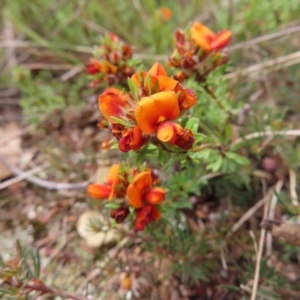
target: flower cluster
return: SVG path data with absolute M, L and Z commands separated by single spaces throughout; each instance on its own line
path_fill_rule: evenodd
M 90 85 L 91 87 L 95 87 L 102 83 L 104 83 L 110 86 L 114 84 L 125 85 L 127 82 L 127 78 L 131 76 L 134 72 L 134 69 L 132 65 L 130 65 L 133 52 L 131 46 L 122 42 L 115 34 L 111 33 L 103 38 L 100 45 L 96 50 L 93 58 L 90 59 L 86 64 L 86 70 L 88 74 L 92 76 L 93 80 Z
M 177 146 L 182 149 L 187 150 L 191 148 L 194 142 L 194 136 L 192 131 L 183 127 L 179 124 L 174 122 L 184 112 L 193 106 L 196 102 L 196 97 L 193 91 L 188 89 L 184 89 L 178 81 L 168 77 L 166 72 L 160 64 L 155 63 L 148 72 L 143 72 L 135 73 L 128 82 L 129 83 L 130 93 L 126 94 L 122 91 L 112 88 L 108 88 L 99 97 L 98 101 L 100 110 L 102 114 L 109 122 L 112 134 L 117 138 L 119 149 L 124 152 L 131 150 L 137 151 L 149 141 L 156 145 L 163 145 L 166 143 L 172 146 Z
M 104 184 L 90 184 L 87 189 L 88 194 L 93 198 L 98 199 L 106 199 L 110 200 L 115 199 L 123 199 L 119 207 L 111 211 L 110 215 L 117 223 L 121 223 L 126 219 L 130 212 L 129 208 L 131 207 L 135 216 L 134 227 L 136 231 L 142 231 L 147 225 L 156 220 L 160 219 L 161 214 L 157 207 L 160 204 L 164 201 L 166 190 L 156 186 L 159 182 L 156 174 L 149 169 L 147 169 L 140 171 L 136 169 L 130 170 L 124 166 L 120 166 L 119 164 L 114 164 L 111 168 Z
M 168 65 L 182 70 L 173 77 L 180 82 L 188 78 L 195 73 L 197 73 L 196 80 L 200 81 L 204 81 L 209 72 L 228 61 L 228 55 L 222 50 L 229 44 L 231 37 L 231 32 L 228 30 L 224 30 L 216 34 L 211 31 L 210 29 L 198 22 L 195 22 L 193 26 L 185 33 L 180 30 L 176 31 L 175 36 L 175 42 L 176 48 L 173 53 L 169 58 Z

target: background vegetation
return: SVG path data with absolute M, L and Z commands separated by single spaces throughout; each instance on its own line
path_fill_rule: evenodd
M 300 56 L 299 19 L 300 5 L 298 0 L 182 1 L 53 0 L 11 1 L 2 0 L 0 46 L 0 224 L 1 231 L 0 240 L 0 296 L 4 299 L 252 299 L 299 299 L 299 203 L 299 137 Z M 83 67 L 104 33 L 113 32 L 134 47 L 136 60 L 140 60 L 145 70 L 155 61 L 164 63 L 173 50 L 173 32 L 179 28 L 183 29 L 198 20 L 216 31 L 230 29 L 234 35 L 229 50 L 231 60 L 227 66 L 214 72 L 208 80 L 218 98 L 214 102 L 192 78 L 185 84 L 197 91 L 199 105 L 193 109 L 193 116 L 200 119 L 199 130 L 208 137 L 202 143 L 215 145 L 193 155 L 188 168 L 176 173 L 176 166 L 167 173 L 164 184 L 169 190 L 162 221 L 153 224 L 147 232 L 137 234 L 127 227 L 112 230 L 104 224 L 109 215 L 100 203 L 91 202 L 82 186 L 95 177 L 101 181 L 112 162 L 125 158 L 116 150 L 100 151 L 101 142 L 110 137 L 108 132 L 97 127 L 99 116 L 97 98 L 102 90 L 89 88 L 89 79 Z M 77 234 L 78 221 L 86 210 L 98 220 L 93 229 L 98 245 L 93 245 Z M 172 11 L 170 20 L 163 20 L 160 9 L 163 5 Z M 14 286 L 5 285 L 8 278 L 14 278 Z M 62 183 L 72 183 L 71 189 L 63 189 Z M 104 240 L 103 232 L 110 233 L 112 238 Z M 16 238 L 20 242 L 14 247 Z

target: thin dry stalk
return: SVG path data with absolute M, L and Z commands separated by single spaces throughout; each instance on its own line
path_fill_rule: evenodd
M 41 166 L 39 166 L 33 169 L 22 173 L 11 179 L 5 181 L 1 183 L 0 184 L 0 190 L 4 189 L 16 183 L 25 179 L 26 179 L 34 174 L 38 173 L 45 169 L 45 168 L 49 167 L 49 164 L 46 163 Z
M 228 233 L 227 237 L 231 236 L 234 233 L 239 230 L 239 229 L 249 218 L 253 216 L 255 212 L 263 206 L 267 202 L 270 197 L 270 194 L 272 190 L 270 189 L 265 197 L 264 197 L 260 200 L 251 208 L 237 221 L 231 229 L 232 230 Z
M 289 175 L 290 191 L 292 203 L 295 207 L 297 207 L 299 206 L 298 195 L 297 197 L 296 186 L 297 186 L 296 179 L 296 173 L 294 169 L 290 169 L 289 171 Z
M 249 134 L 248 134 L 243 137 L 237 139 L 231 144 L 231 148 L 232 147 L 246 140 L 250 140 L 252 139 L 259 138 L 267 136 L 300 136 L 300 130 L 296 129 L 295 130 L 291 130 L 273 131 L 269 130 L 261 132 L 256 132 Z
M 257 256 L 258 253 L 258 246 L 255 236 L 254 232 L 251 230 L 249 230 L 249 234 L 253 241 L 254 247 L 254 249 Z
M 50 181 L 44 180 L 34 176 L 26 176 L 24 179 L 29 182 L 34 184 L 40 187 L 50 190 L 68 190 L 81 189 L 85 189 L 89 183 L 89 181 L 84 181 L 77 183 L 61 183 Z M 5 157 L 0 154 L 0 160 L 15 176 L 19 176 L 25 173 L 21 170 L 9 162 Z
M 252 292 L 251 296 L 251 300 L 255 300 L 256 298 L 259 281 L 260 272 L 260 268 L 265 238 L 266 234 L 266 230 L 262 228 L 261 232 L 259 244 L 258 248 L 258 252 L 256 258 L 256 264 L 254 277 L 253 282 Z M 265 203 L 264 212 L 264 219 L 268 217 L 268 211 L 274 211 L 274 201 L 276 207 L 275 196 L 277 202 L 277 196 L 276 196 L 280 191 L 282 187 L 283 183 L 283 181 L 279 180 L 276 184 L 275 188 L 276 194 L 275 192 L 273 193 L 270 205 L 270 209 L 267 207 L 269 206 L 268 201 Z
M 283 181 L 281 180 L 279 180 L 276 185 L 275 189 L 276 193 L 273 194 L 272 197 L 270 204 L 269 212 L 267 217 L 272 220 L 274 219 L 276 206 L 277 202 L 277 194 L 279 194 L 281 190 L 283 185 Z M 272 235 L 269 231 L 267 234 L 266 241 L 266 255 L 269 256 L 272 254 Z
M 255 45 L 256 44 L 274 39 L 291 34 L 296 33 L 300 31 L 300 25 L 297 25 L 297 26 L 286 28 L 280 31 L 278 31 L 274 33 L 266 35 L 249 40 L 245 42 L 238 43 L 234 45 L 228 47 L 229 52 L 230 51 L 234 51 L 240 49 L 246 48 L 246 47 Z
M 252 289 L 251 298 L 250 300 L 255 300 L 256 298 L 259 280 L 260 272 L 260 267 L 263 250 L 264 243 L 266 232 L 266 230 L 262 228 L 261 232 L 259 244 L 257 253 L 256 258 L 256 262 L 255 271 Z M 267 215 L 268 209 L 268 200 L 265 204 L 264 211 L 264 219 Z
M 253 65 L 242 70 L 239 70 L 223 76 L 228 79 L 241 78 L 249 76 L 253 77 L 254 76 L 258 76 L 265 75 L 271 72 L 273 72 L 286 67 L 292 65 L 300 63 L 300 51 L 299 51 L 283 56 L 264 62 Z

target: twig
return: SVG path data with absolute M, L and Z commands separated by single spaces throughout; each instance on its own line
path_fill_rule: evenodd
M 258 247 L 254 233 L 252 230 L 249 230 L 249 234 L 253 241 L 255 252 L 257 256 L 258 251 Z
M 266 230 L 262 227 L 261 234 L 259 243 L 258 252 L 256 258 L 256 264 L 254 277 L 252 290 L 251 299 L 251 300 L 255 300 L 256 298 L 259 281 L 260 271 L 260 267 L 263 250 L 265 237 L 266 235 Z M 274 205 L 274 197 L 276 197 L 277 199 L 276 193 L 279 193 L 283 184 L 283 181 L 279 180 L 276 184 L 275 188 L 276 194 L 275 192 L 273 193 L 270 206 Z M 264 220 L 268 215 L 268 201 L 266 201 L 264 209 Z M 272 207 L 270 210 L 273 209 Z M 276 201 L 275 204 L 276 206 Z
M 264 197 L 260 200 L 251 208 L 235 223 L 231 230 L 227 235 L 227 237 L 228 237 L 237 231 L 251 216 L 269 200 L 272 189 L 270 189 L 265 197 Z
M 263 42 L 274 39 L 291 34 L 295 33 L 300 31 L 300 25 L 297 26 L 286 28 L 280 31 L 252 39 L 245 42 L 238 43 L 228 47 L 228 51 L 234 51 L 240 49 L 246 48 L 246 47 L 250 46 Z
M 85 189 L 89 183 L 89 181 L 84 181 L 77 183 L 61 183 L 50 181 L 44 180 L 34 176 L 29 176 L 23 179 L 38 186 L 49 190 L 63 190 L 67 189 L 68 190 L 81 189 Z M 15 176 L 19 176 L 23 174 L 24 172 L 9 162 L 5 157 L 0 154 L 0 160 Z
M 11 185 L 12 185 L 37 173 L 43 170 L 49 166 L 50 165 L 46 163 L 46 164 L 37 167 L 33 169 L 22 173 L 23 174 L 18 175 L 15 177 L 11 179 L 5 181 L 1 183 L 0 184 L 0 190 L 4 189 Z
M 296 189 L 297 184 L 296 183 L 296 173 L 293 168 L 289 170 L 289 175 L 290 191 L 292 203 L 295 207 L 299 207 L 299 203 L 297 194 Z
M 260 238 L 258 250 L 256 258 L 256 262 L 255 271 L 252 289 L 251 300 L 256 300 L 257 291 L 258 287 L 260 272 L 260 267 L 262 255 L 263 250 L 264 242 L 266 231 L 265 229 L 262 229 Z M 264 216 L 267 216 L 267 201 L 265 204 L 264 212 Z
M 231 148 L 232 147 L 244 141 L 267 136 L 277 136 L 275 135 L 284 136 L 300 136 L 300 130 L 296 129 L 295 130 L 291 130 L 273 131 L 269 130 L 260 132 L 256 132 L 248 134 L 243 137 L 237 139 L 231 144 Z
M 277 202 L 277 196 L 280 192 L 283 185 L 283 181 L 281 180 L 279 180 L 276 185 L 275 189 L 276 193 L 273 194 L 270 204 L 269 212 L 267 218 L 270 219 L 274 219 L 276 206 Z M 269 232 L 268 231 L 266 238 L 266 255 L 269 256 L 272 254 L 272 234 Z
M 80 65 L 78 66 L 76 66 L 69 70 L 67 72 L 60 76 L 60 81 L 64 82 L 68 80 L 79 73 L 83 70 L 84 70 L 84 67 Z
M 120 251 L 127 243 L 130 239 L 128 237 L 124 237 L 115 247 L 108 251 L 108 252 L 105 257 L 106 257 L 108 261 L 114 260 L 117 255 Z M 101 269 L 104 268 L 106 266 L 96 268 L 89 273 L 84 280 L 77 289 L 77 292 L 80 292 L 88 283 L 88 282 L 92 280 L 100 274 L 101 274 Z
M 44 70 L 42 69 L 51 70 L 69 70 L 73 68 L 75 66 L 71 64 L 53 64 L 35 63 L 28 63 L 26 64 L 22 64 L 22 66 L 28 69 L 33 70 Z
M 17 285 L 13 285 L 12 283 L 12 287 L 22 288 L 22 289 L 30 291 L 28 292 L 34 291 L 39 292 L 42 294 L 49 294 L 55 296 L 59 296 L 63 298 L 63 299 L 82 300 L 86 300 L 86 297 L 79 296 L 67 293 L 67 292 L 50 287 L 43 284 L 36 284 L 28 283 L 22 284 L 24 283 L 18 283 Z
M 253 65 L 242 70 L 240 70 L 224 75 L 225 78 L 229 79 L 240 78 L 249 76 L 254 73 L 257 75 L 265 75 L 271 72 L 273 72 L 288 66 L 300 63 L 300 51 L 296 51 L 298 52 L 293 53 L 273 59 L 260 63 Z

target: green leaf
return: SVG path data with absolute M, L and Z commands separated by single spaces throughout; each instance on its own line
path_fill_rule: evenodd
M 225 130 L 225 135 L 224 139 L 225 137 L 225 141 L 227 144 L 230 140 L 232 135 L 232 126 L 229 124 L 227 124 Z
M 128 78 L 128 83 L 129 89 L 135 101 L 138 102 L 139 98 L 139 89 L 135 82 L 132 79 Z
M 152 95 L 152 84 L 151 75 L 149 74 L 148 73 L 145 79 L 145 85 L 147 86 L 149 93 L 149 95 Z
M 246 158 L 238 154 L 231 152 L 225 152 L 225 156 L 229 159 L 237 163 L 238 164 L 242 165 L 246 165 L 250 164 L 250 161 Z
M 107 208 L 111 209 L 115 209 L 120 207 L 120 205 L 114 202 L 109 202 L 105 204 L 104 207 Z
M 40 276 L 40 265 L 41 267 L 40 259 L 39 250 L 37 249 L 38 250 L 34 253 L 35 252 L 30 252 L 32 258 L 34 270 L 34 277 L 35 277 L 39 278 Z
M 4 261 L 1 255 L 0 256 L 0 266 L 1 268 L 5 268 L 6 266 Z
M 193 133 L 196 133 L 198 130 L 199 123 L 199 119 L 197 118 L 189 118 L 185 126 L 186 129 L 190 129 Z
M 203 140 L 206 136 L 200 133 L 194 133 L 194 136 L 195 140 L 194 145 L 195 145 Z
M 131 127 L 132 125 L 123 120 L 113 116 L 110 116 L 111 119 L 117 123 L 126 127 Z
M 174 158 L 176 157 L 172 157 L 164 166 L 163 169 L 164 173 L 168 173 L 174 164 L 176 159 Z
M 207 170 L 211 170 L 212 172 L 216 172 L 220 170 L 222 166 L 223 160 L 222 156 L 219 156 L 215 161 L 207 165 Z

